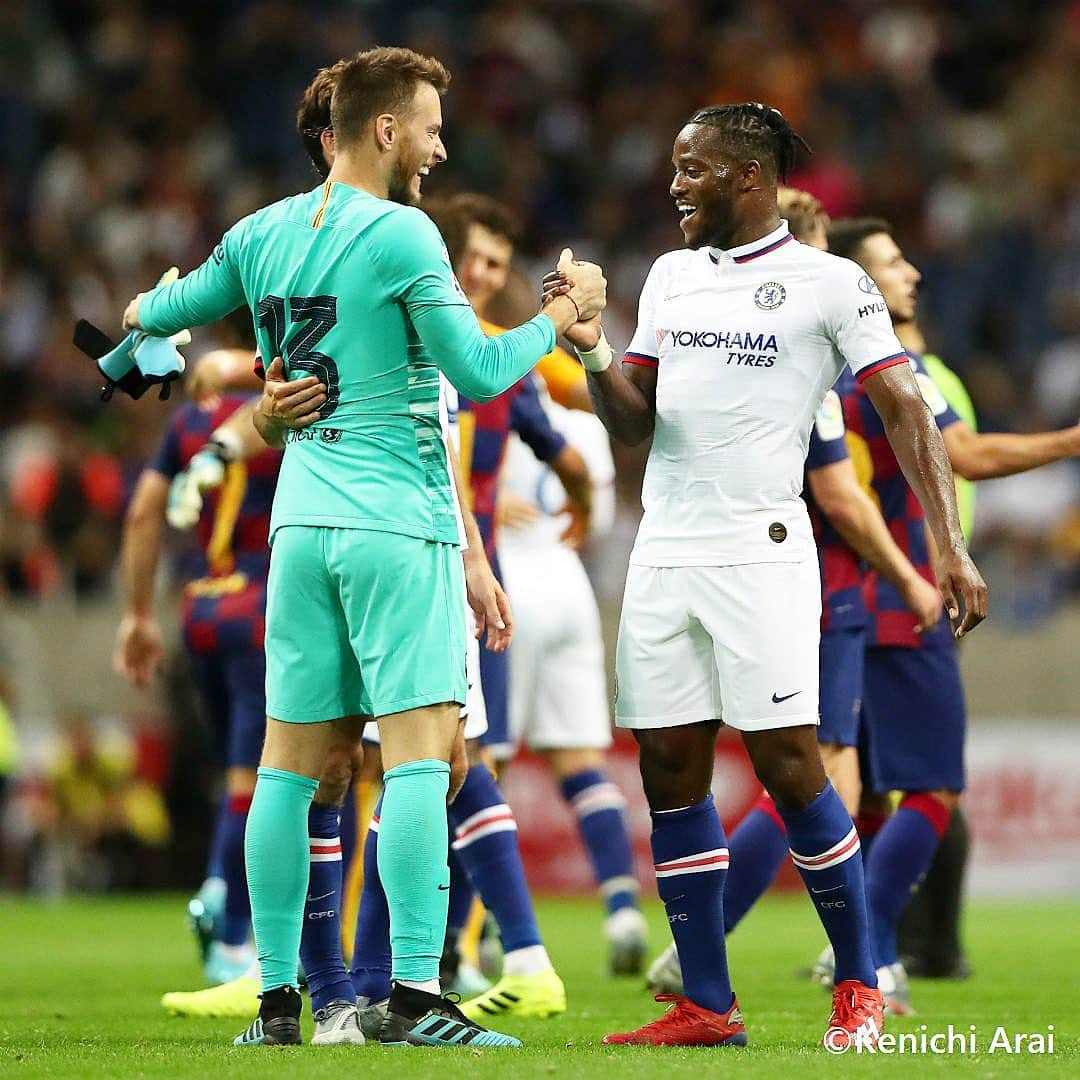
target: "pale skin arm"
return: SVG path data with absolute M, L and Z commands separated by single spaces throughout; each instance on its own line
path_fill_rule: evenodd
M 986 618 L 988 603 L 987 587 L 967 550 L 960 526 L 956 505 L 952 468 L 940 431 L 922 395 L 909 364 L 898 364 L 871 375 L 864 382 L 864 389 L 882 419 L 886 434 L 906 478 L 923 508 L 939 554 L 936 576 L 949 616 L 956 624 L 955 637 L 962 637 Z
M 973 481 L 1009 476 L 1024 472 L 1080 454 L 1080 425 L 1052 432 L 1018 434 L 1004 433 L 977 433 L 963 420 L 950 425 L 941 433 L 953 468 L 963 478 Z
M 942 613 L 942 599 L 937 589 L 923 579 L 893 539 L 878 508 L 859 483 L 854 466 L 849 458 L 809 471 L 807 475 L 809 487 L 819 507 L 848 545 L 887 580 L 897 588 L 906 604 L 919 621 L 916 628 L 920 633 L 936 624 Z
M 113 669 L 138 688 L 146 687 L 157 670 L 163 655 L 161 632 L 153 611 L 153 593 L 165 516 L 170 480 L 153 470 L 145 470 L 139 480 L 125 518 L 121 552 L 122 585 L 124 597 L 124 614 L 117 633 L 113 657 Z
M 486 632 L 486 645 L 492 652 L 503 652 L 510 644 L 513 633 L 513 616 L 509 599 L 494 574 L 486 556 L 477 522 L 463 495 L 466 490 L 456 452 L 448 444 L 447 448 L 458 496 L 468 546 L 462 553 L 468 600 L 476 621 L 476 633 L 478 638 Z

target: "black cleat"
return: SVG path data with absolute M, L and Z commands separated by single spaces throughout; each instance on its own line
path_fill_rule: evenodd
M 419 1045 L 449 1047 L 521 1047 L 521 1042 L 515 1038 L 491 1031 L 470 1020 L 462 1013 L 452 995 L 440 996 L 394 983 L 391 995 L 379 1035 L 379 1041 L 385 1045 Z
M 301 1045 L 300 1024 L 302 1000 L 298 991 L 292 987 L 286 986 L 261 994 L 259 1014 L 246 1031 L 234 1039 L 233 1046 L 272 1046 Z

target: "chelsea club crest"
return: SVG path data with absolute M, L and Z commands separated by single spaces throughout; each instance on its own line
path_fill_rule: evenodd
M 780 307 L 786 301 L 786 290 L 783 285 L 776 282 L 766 282 L 759 286 L 754 295 L 754 303 L 760 310 L 771 311 Z

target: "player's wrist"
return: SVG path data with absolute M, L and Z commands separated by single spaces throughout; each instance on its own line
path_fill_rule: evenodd
M 605 371 L 611 365 L 613 358 L 613 352 L 601 327 L 597 343 L 590 349 L 583 349 L 575 345 L 575 351 L 583 366 L 588 372 L 597 373 Z
M 568 329 L 580 320 L 580 310 L 576 301 L 567 292 L 554 297 L 542 307 L 541 313 L 546 315 L 553 323 L 557 336 L 561 336 Z

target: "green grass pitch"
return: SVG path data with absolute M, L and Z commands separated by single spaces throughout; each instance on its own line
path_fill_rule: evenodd
M 198 987 L 198 966 L 183 921 L 182 897 L 81 900 L 52 906 L 40 900 L 0 899 L 0 1077 L 230 1077 L 301 1077 L 486 1078 L 602 1078 L 606 1080 L 648 1078 L 708 1080 L 735 1073 L 762 1078 L 875 1073 L 906 1076 L 972 1074 L 985 1078 L 1080 1074 L 1080 906 L 1063 903 L 973 904 L 968 917 L 967 938 L 976 976 L 966 983 L 914 983 L 917 1018 L 891 1022 L 890 1031 L 944 1031 L 950 1022 L 961 1032 L 975 1024 L 982 1049 L 974 1056 L 830 1056 L 818 1045 L 829 1003 L 823 991 L 794 979 L 794 969 L 811 961 L 823 939 L 804 897 L 770 897 L 730 941 L 731 965 L 752 1044 L 745 1050 L 609 1048 L 598 1045 L 603 1033 L 636 1025 L 658 1013 L 639 980 L 611 980 L 606 974 L 599 905 L 587 900 L 544 900 L 539 911 L 554 961 L 567 983 L 570 1011 L 554 1021 L 509 1021 L 500 1026 L 526 1041 L 521 1051 L 348 1048 L 233 1049 L 229 1044 L 244 1022 L 174 1019 L 157 1004 L 163 991 Z M 1057 1052 L 1041 1057 L 985 1052 L 998 1024 L 1013 1032 L 1044 1032 L 1053 1024 Z M 656 946 L 666 941 L 662 909 L 653 902 L 648 910 Z

